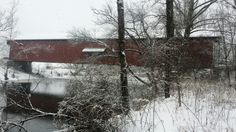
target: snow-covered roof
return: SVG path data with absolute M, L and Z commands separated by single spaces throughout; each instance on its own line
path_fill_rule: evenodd
M 81 51 L 84 52 L 103 52 L 107 49 L 105 48 L 85 48 Z

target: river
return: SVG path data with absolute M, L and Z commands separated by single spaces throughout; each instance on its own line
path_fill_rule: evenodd
M 64 97 L 66 91 L 65 89 L 66 83 L 70 80 L 62 79 L 38 79 L 36 80 L 30 80 L 31 84 L 30 87 L 31 95 L 32 93 L 31 98 L 34 99 L 32 104 L 35 105 L 33 103 L 37 103 L 39 102 L 35 101 L 35 96 L 37 95 L 37 100 L 39 100 L 42 102 L 40 102 L 44 109 L 46 108 L 50 109 L 50 107 L 54 107 L 55 106 L 49 103 L 50 101 L 54 103 L 57 100 L 52 97 L 60 97 L 60 98 Z M 55 124 L 51 118 L 35 118 L 37 119 L 30 120 L 23 124 L 23 127 L 27 129 L 27 131 L 32 132 L 48 132 L 60 130 L 55 126 Z M 1 110 L 1 118 L 8 121 L 17 122 L 26 118 L 30 116 L 29 115 L 24 113 L 11 112 L 7 111 L 7 112 L 2 109 Z M 2 108 L 7 105 L 6 104 L 6 97 L 3 91 L 4 90 L 1 90 L 0 95 L 0 104 L 1 108 Z M 18 132 L 19 130 L 16 126 L 15 128 L 10 130 L 10 132 Z M 45 95 L 51 98 L 45 98 L 45 96 L 43 95 Z M 43 103 L 42 101 L 43 99 L 44 101 Z

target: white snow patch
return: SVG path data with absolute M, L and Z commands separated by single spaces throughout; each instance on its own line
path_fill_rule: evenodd
M 105 48 L 85 48 L 81 51 L 84 52 L 103 52 L 107 49 Z
M 39 74 L 47 78 L 62 78 L 66 79 L 71 78 L 71 72 L 74 70 L 69 68 L 70 66 L 70 64 L 60 63 L 49 63 L 37 62 L 33 62 L 32 65 L 32 72 L 36 74 Z
M 230 91 L 224 90 L 226 87 L 220 88 L 224 85 L 220 85 L 215 84 L 215 88 L 210 88 L 204 89 L 208 91 L 201 91 L 197 94 L 194 94 L 190 91 L 183 91 L 182 105 L 180 108 L 178 105 L 177 98 L 172 96 L 171 98 L 167 99 L 157 99 L 148 104 L 144 108 L 139 111 L 131 111 L 131 114 L 121 119 L 123 125 L 122 125 L 121 130 L 127 132 L 188 132 L 192 131 L 197 132 L 232 132 L 236 131 L 236 124 L 235 126 L 236 118 L 236 108 L 235 91 Z M 202 84 L 197 84 L 199 88 L 203 86 Z

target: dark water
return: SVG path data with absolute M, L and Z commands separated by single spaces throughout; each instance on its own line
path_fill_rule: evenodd
M 65 94 L 65 87 L 66 83 L 70 80 L 60 79 L 43 79 L 39 80 L 33 80 L 30 86 L 30 90 L 32 94 L 32 96 L 35 94 L 37 94 L 37 96 L 42 95 L 40 98 L 45 98 L 45 95 L 50 97 L 53 96 L 58 96 L 63 97 Z M 52 118 L 35 118 L 37 119 L 30 120 L 23 124 L 23 127 L 29 132 L 50 132 L 54 131 L 59 130 L 54 123 Z M 29 117 L 30 116 L 26 114 L 22 114 L 15 112 L 6 112 L 4 111 L 2 116 L 4 120 L 15 122 L 18 121 L 23 120 Z M 11 132 L 17 132 L 21 129 L 18 127 L 14 127 L 14 128 L 9 131 Z M 48 98 L 51 100 L 48 100 L 48 101 L 44 99 L 45 102 L 45 104 L 53 100 L 53 98 Z M 44 102 L 40 102 L 43 103 L 44 103 Z
M 54 123 L 52 119 L 46 118 L 39 118 L 29 121 L 27 121 L 27 122 L 23 124 L 23 127 L 29 132 L 50 132 L 59 130 Z M 12 121 L 14 122 L 18 120 L 23 120 L 27 118 L 27 116 L 11 113 L 7 113 L 7 117 L 8 121 Z M 19 132 L 20 129 L 21 131 L 21 128 L 19 127 L 14 127 L 10 129 L 9 132 Z M 20 132 L 24 132 L 23 130 Z

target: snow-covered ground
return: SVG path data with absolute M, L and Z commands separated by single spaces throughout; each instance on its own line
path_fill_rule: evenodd
M 182 82 L 182 106 L 179 108 L 178 103 L 177 94 L 172 94 L 171 98 L 167 99 L 158 98 L 152 101 L 148 104 L 138 111 L 131 111 L 130 115 L 121 119 L 122 124 L 120 128 L 125 132 L 197 132 L 232 132 L 236 131 L 236 125 L 234 125 L 236 122 L 236 97 L 235 99 L 236 92 L 234 88 L 230 88 L 222 82 L 218 82 L 196 81 L 191 80 Z M 71 79 L 72 75 L 75 71 L 70 68 L 70 65 L 66 64 L 50 63 L 32 63 L 34 74 L 40 73 L 41 77 L 24 73 L 13 69 L 8 69 L 8 77 L 10 81 L 30 80 L 34 80 L 39 82 L 33 83 L 31 91 L 32 89 L 35 92 L 41 93 L 46 91 L 50 93 L 59 94 L 66 92 L 64 87 L 65 83 L 59 79 Z M 6 68 L 4 65 L 0 65 L 0 80 L 3 81 Z M 133 78 L 131 78 L 131 82 L 133 81 L 138 82 Z M 117 79 L 118 76 L 115 75 L 113 79 Z M 117 70 L 113 66 L 112 69 Z
M 37 79 L 39 78 L 33 75 L 22 72 L 11 68 L 9 69 L 8 70 L 8 76 L 7 76 L 9 81 L 15 81 L 18 82 L 16 81 L 26 80 Z M 4 75 L 6 72 L 6 67 L 4 66 L 0 66 L 0 80 L 3 81 L 4 81 Z
M 68 68 L 67 65 L 63 64 L 55 63 L 38 63 L 38 62 L 32 64 L 34 74 L 30 74 L 16 70 L 17 69 L 11 68 L 7 69 L 6 65 L 2 64 L 1 66 L 0 64 L 0 79 L 2 83 L 5 79 L 4 75 L 5 75 L 6 71 L 8 75 L 8 81 L 11 82 L 35 82 L 35 80 L 55 79 L 66 79 L 70 78 L 71 69 Z M 39 73 L 41 75 L 36 75 Z
M 103 65 L 83 64 L 77 64 L 77 65 L 62 63 L 46 63 L 38 62 L 34 62 L 32 63 L 33 73 L 35 74 L 39 74 L 43 76 L 44 78 L 55 79 L 80 79 L 85 78 L 85 76 L 91 75 L 95 78 L 97 77 L 92 75 L 100 75 L 107 74 L 108 77 L 109 75 L 109 79 L 113 79 L 115 80 L 119 79 L 119 66 L 113 65 Z M 132 68 L 137 76 L 146 81 L 148 80 L 146 76 L 145 72 L 143 72 L 144 68 L 138 67 L 132 67 Z M 131 75 L 129 75 L 129 82 L 140 83 Z
M 74 71 L 70 68 L 70 64 L 60 63 L 49 63 L 37 62 L 33 62 L 32 65 L 32 71 L 33 73 L 42 75 L 43 77 L 50 78 L 71 78 L 71 72 Z
M 234 88 L 230 88 L 226 87 L 224 83 L 218 82 L 211 82 L 207 83 L 203 81 L 195 82 L 189 81 L 191 82 L 185 82 L 183 86 L 182 106 L 180 107 L 178 106 L 177 97 L 175 95 L 168 99 L 157 99 L 151 102 L 139 111 L 132 111 L 130 115 L 122 119 L 123 124 L 121 128 L 125 132 L 232 132 L 236 131 L 236 97 L 235 99 L 236 92 Z

